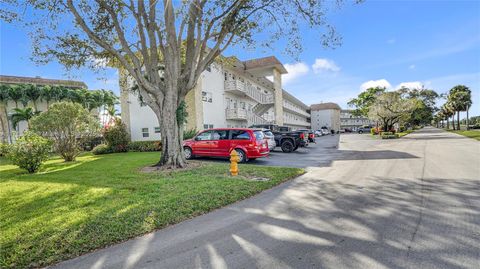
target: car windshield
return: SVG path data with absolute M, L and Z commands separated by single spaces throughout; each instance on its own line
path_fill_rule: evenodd
M 263 133 L 267 136 L 273 136 L 273 133 L 270 131 L 264 131 Z
M 254 131 L 254 135 L 255 135 L 257 141 L 259 141 L 263 140 L 265 136 L 264 137 L 264 133 L 261 131 Z

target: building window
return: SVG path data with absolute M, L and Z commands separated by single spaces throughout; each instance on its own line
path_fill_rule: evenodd
M 224 72 L 224 78 L 226 82 L 228 79 L 228 73 L 226 72 Z
M 213 128 L 213 124 L 204 124 L 203 127 L 205 129 L 212 129 Z
M 212 94 L 213 93 L 209 92 L 202 91 L 202 101 L 207 102 L 213 103 L 212 102 Z
M 155 133 L 161 133 L 160 128 L 161 127 L 155 127 L 154 130 Z
M 145 137 L 149 137 L 149 128 L 142 128 L 142 136 Z
M 206 68 L 206 71 L 211 72 L 211 67 L 209 64 Z

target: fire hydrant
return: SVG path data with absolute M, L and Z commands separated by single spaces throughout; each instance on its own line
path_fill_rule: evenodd
M 239 171 L 238 168 L 238 162 L 240 161 L 239 158 L 238 154 L 236 150 L 232 150 L 230 154 L 230 172 L 232 176 L 237 176 Z

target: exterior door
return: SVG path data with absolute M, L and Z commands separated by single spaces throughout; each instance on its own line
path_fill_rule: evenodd
M 230 144 L 229 137 L 229 131 L 227 130 L 212 130 L 212 142 L 211 146 L 212 152 L 215 156 L 220 156 L 225 157 L 229 155 Z
M 210 152 L 211 142 L 212 144 L 211 137 L 212 131 L 204 131 L 196 136 L 195 139 L 195 143 L 193 143 L 192 148 L 194 154 L 199 155 L 206 155 Z

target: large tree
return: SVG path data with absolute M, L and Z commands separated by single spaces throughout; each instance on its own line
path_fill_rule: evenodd
M 434 114 L 438 109 L 436 106 L 436 102 L 440 96 L 438 93 L 433 90 L 429 89 L 410 89 L 404 87 L 398 90 L 405 98 L 416 100 L 416 107 L 412 112 L 409 119 L 408 119 L 407 123 L 411 125 L 416 125 L 429 124 L 433 119 Z
M 40 62 L 55 59 L 68 66 L 82 66 L 89 63 L 106 61 L 115 64 L 134 78 L 141 98 L 155 113 L 160 124 L 162 141 L 162 155 L 158 165 L 167 165 L 173 167 L 183 167 L 186 163 L 182 150 L 183 121 L 177 117 L 187 94 L 195 85 L 201 73 L 226 49 L 234 45 L 244 44 L 249 47 L 274 45 L 277 40 L 285 37 L 286 51 L 294 54 L 301 50 L 300 25 L 306 25 L 322 29 L 321 41 L 324 46 L 338 45 L 339 39 L 333 27 L 326 22 L 325 17 L 327 10 L 338 6 L 343 0 L 332 1 L 312 0 L 307 1 L 293 0 L 189 0 L 182 1 L 160 0 L 121 1 L 107 0 L 59 0 L 55 1 L 39 0 L 29 0 L 26 8 L 18 7 L 17 1 L 11 1 L 15 8 L 2 11 L 2 17 L 7 21 L 26 19 L 25 23 L 36 26 L 32 31 L 34 51 Z
M 352 114 L 356 116 L 362 116 L 367 117 L 369 113 L 370 108 L 374 103 L 376 101 L 377 97 L 384 93 L 387 90 L 383 87 L 374 87 L 366 89 L 359 94 L 358 97 L 351 99 L 348 103 L 349 106 L 355 107 L 355 109 Z
M 401 93 L 397 91 L 393 92 L 386 92 L 378 96 L 374 102 L 369 109 L 369 118 L 376 120 L 382 123 L 383 130 L 388 131 L 392 129 L 395 124 L 406 120 L 410 117 L 411 113 L 417 105 L 417 100 L 402 97 Z

